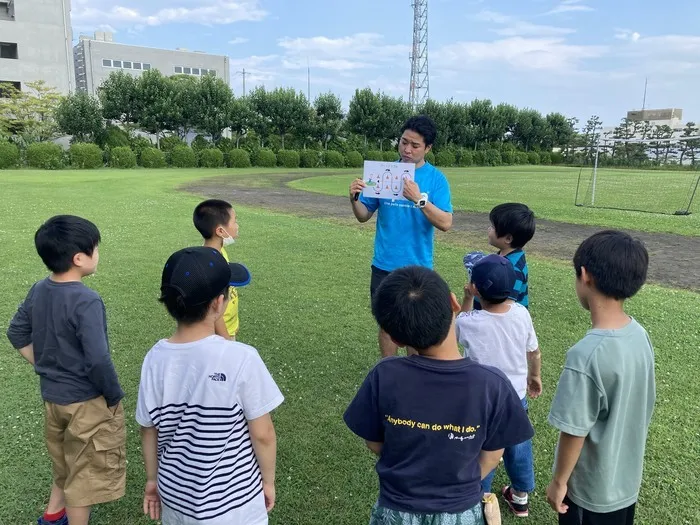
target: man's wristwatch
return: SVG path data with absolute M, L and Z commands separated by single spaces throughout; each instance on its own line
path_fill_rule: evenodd
M 422 209 L 423 208 L 427 205 L 428 201 L 428 194 L 426 193 L 421 193 L 421 197 L 417 203 L 416 202 L 417 207 Z

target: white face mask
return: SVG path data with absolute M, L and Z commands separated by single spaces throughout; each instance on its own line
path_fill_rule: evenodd
M 224 232 L 229 236 L 224 238 L 223 239 L 223 246 L 227 246 L 231 245 L 235 243 L 235 239 L 232 237 L 224 230 Z

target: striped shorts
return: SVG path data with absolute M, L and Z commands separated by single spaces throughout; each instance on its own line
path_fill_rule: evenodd
M 447 513 L 427 514 L 421 514 L 397 511 L 375 505 L 372 511 L 370 521 L 370 525 L 485 525 L 483 515 L 482 504 L 478 503 L 477 505 L 463 512 L 456 514 Z

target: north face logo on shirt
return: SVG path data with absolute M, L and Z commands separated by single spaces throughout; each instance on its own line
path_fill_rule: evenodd
M 216 374 L 209 375 L 209 377 L 212 381 L 219 382 L 225 382 L 226 380 L 226 375 L 223 373 L 214 373 Z

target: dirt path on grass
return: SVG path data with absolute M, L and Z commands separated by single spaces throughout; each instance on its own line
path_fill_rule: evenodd
M 284 175 L 277 173 L 252 175 L 246 180 L 239 177 L 205 179 L 180 188 L 184 191 L 212 198 L 221 198 L 252 207 L 259 207 L 310 218 L 331 218 L 355 223 L 347 198 L 317 194 L 290 188 L 286 184 L 292 180 L 328 174 L 315 172 Z M 645 242 L 650 254 L 649 277 L 651 281 L 665 285 L 700 291 L 700 238 L 668 234 L 628 231 Z M 530 253 L 570 261 L 576 248 L 581 241 L 602 228 L 598 227 L 556 222 L 539 219 L 537 223 L 537 233 L 526 249 Z M 488 214 L 457 211 L 454 215 L 453 229 L 445 234 L 439 233 L 438 239 L 465 245 L 476 238 L 483 238 L 489 225 Z

